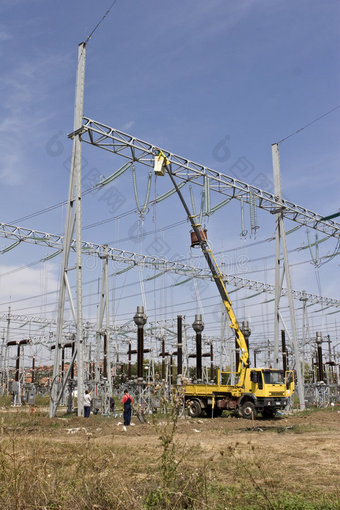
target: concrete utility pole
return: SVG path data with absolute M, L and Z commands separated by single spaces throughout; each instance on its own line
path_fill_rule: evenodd
M 66 293 L 67 293 L 76 327 L 77 376 L 78 404 L 78 416 L 83 416 L 84 390 L 84 354 L 83 331 L 82 296 L 82 238 L 81 234 L 82 220 L 82 211 L 81 200 L 82 196 L 81 185 L 81 132 L 83 112 L 85 71 L 86 43 L 80 43 L 78 47 L 78 60 L 74 116 L 73 145 L 71 166 L 66 220 L 63 251 L 63 257 L 59 293 L 57 326 L 55 355 L 50 406 L 50 417 L 54 417 L 61 399 L 66 380 L 61 386 L 59 381 L 60 375 L 60 350 L 62 343 L 62 336 Z M 74 263 L 69 265 L 70 251 L 74 232 L 75 230 L 75 244 L 76 300 L 76 307 L 72 297 L 71 288 L 68 277 L 68 272 L 74 268 Z M 76 359 L 74 355 L 72 362 Z
M 299 349 L 296 330 L 296 323 L 289 264 L 288 259 L 288 254 L 283 217 L 284 207 L 280 205 L 274 212 L 276 216 L 276 233 L 275 256 L 275 315 L 274 319 L 275 323 L 274 354 L 274 367 L 278 368 L 279 337 L 280 331 L 280 300 L 284 277 L 286 280 L 286 284 L 288 292 L 288 297 L 291 326 L 291 335 L 295 358 L 295 367 L 297 375 L 297 387 L 299 399 L 300 409 L 305 409 L 304 392 L 304 383 L 302 374 Z M 281 179 L 280 171 L 279 148 L 278 143 L 272 145 L 273 174 L 274 176 L 274 192 L 279 202 L 282 202 Z M 284 264 L 281 272 L 281 245 L 282 247 Z

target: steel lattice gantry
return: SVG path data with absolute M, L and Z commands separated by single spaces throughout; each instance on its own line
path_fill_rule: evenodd
M 61 274 L 59 285 L 58 312 L 55 354 L 50 404 L 50 417 L 54 417 L 67 380 L 69 375 L 71 366 L 77 357 L 78 416 L 84 416 L 84 345 L 82 291 L 82 188 L 81 184 L 82 150 L 82 144 L 79 136 L 74 136 L 73 143 L 66 216 L 64 241 L 62 257 Z M 58 378 L 60 377 L 60 350 L 65 308 L 65 301 L 67 295 L 76 325 L 76 346 L 69 369 L 61 386 L 61 391 L 59 392 Z M 78 61 L 76 77 L 76 83 L 74 117 L 73 128 L 75 132 L 80 129 L 82 124 L 84 96 L 86 48 L 86 42 L 78 44 Z M 74 270 L 76 283 L 76 292 L 73 298 L 69 281 L 69 272 Z M 75 236 L 75 250 L 72 262 L 70 256 L 72 252 L 71 247 L 73 236 Z
M 37 315 L 21 314 L 16 314 L 10 313 L 10 318 L 11 322 L 16 322 L 23 323 L 22 327 L 28 324 L 35 324 L 41 326 L 41 328 L 56 326 L 56 319 L 51 319 L 43 318 Z M 74 321 L 66 320 L 64 322 L 64 329 L 69 328 L 74 326 Z M 0 321 L 5 321 L 8 317 L 8 312 L 0 314 Z
M 102 258 L 107 255 L 110 260 L 125 264 L 130 264 L 131 268 L 135 266 L 142 266 L 146 268 L 151 268 L 160 272 L 159 276 L 166 272 L 171 272 L 186 277 L 211 279 L 211 274 L 208 267 L 198 267 L 160 258 L 154 256 L 146 255 L 85 241 L 83 239 L 82 244 L 82 250 L 83 254 Z M 58 250 L 41 261 L 46 260 L 61 253 L 63 249 L 64 240 L 63 236 L 8 224 L 4 223 L 0 223 L 0 237 L 2 237 L 14 240 L 13 244 L 1 251 L 6 252 L 12 247 L 16 246 L 23 242 L 51 247 Z M 270 284 L 241 277 L 232 275 L 224 274 L 224 279 L 226 284 L 239 288 L 244 288 L 264 293 L 275 294 L 275 285 Z M 292 290 L 293 299 L 300 300 L 304 299 L 310 304 L 320 304 L 329 307 L 340 307 L 340 300 L 333 298 L 324 297 L 308 293 L 304 291 Z M 281 296 L 287 296 L 289 291 L 283 287 L 281 290 Z M 70 243 L 71 249 L 76 250 L 74 238 Z M 48 320 L 46 324 L 50 324 Z
M 277 196 L 202 165 L 172 153 L 164 149 L 89 118 L 83 116 L 83 126 L 78 130 L 70 134 L 70 138 L 80 135 L 82 141 L 127 158 L 133 162 L 137 162 L 153 168 L 155 155 L 161 149 L 170 164 L 172 174 L 182 180 L 203 186 L 203 178 L 210 178 L 210 189 L 231 199 L 244 199 L 248 200 L 251 195 L 256 202 L 256 206 L 275 215 L 279 209 L 284 217 L 297 223 L 317 230 L 331 237 L 340 238 L 340 224 L 330 220 L 323 220 L 321 215 L 284 199 L 280 200 Z

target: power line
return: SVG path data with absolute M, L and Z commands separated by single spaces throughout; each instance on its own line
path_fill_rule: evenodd
M 10 222 L 11 223 L 18 223 L 26 220 L 54 210 L 67 204 L 67 201 L 62 201 L 64 202 L 59 202 L 44 209 L 39 210 L 34 212 L 30 214 L 16 219 Z
M 117 0 L 114 0 L 109 8 L 102 17 L 91 32 L 87 38 L 85 42 L 85 46 L 91 38 L 95 32 L 99 27 L 104 20 L 109 14 L 112 9 L 117 2 Z
M 149 235 L 155 234 L 161 232 L 168 231 L 168 230 L 176 227 L 185 223 L 188 220 L 184 219 L 186 220 L 181 220 L 179 221 L 151 231 L 143 232 L 143 238 L 144 238 Z M 131 240 L 138 240 L 138 235 L 134 235 L 116 240 L 111 240 L 106 243 L 110 245 L 114 243 L 118 244 L 119 243 Z
M 18 223 L 26 220 L 43 214 L 54 210 L 67 204 L 69 202 L 66 200 L 57 203 L 40 210 L 36 211 L 32 213 L 17 219 L 11 221 L 10 223 Z M 98 189 L 94 186 L 82 192 L 82 196 L 84 196 Z
M 331 113 L 339 108 L 340 108 L 340 104 L 339 104 L 327 112 L 316 118 L 309 123 L 304 126 L 296 131 L 292 133 L 286 137 L 280 140 L 278 143 L 279 144 L 285 141 L 289 138 L 292 137 L 305 129 L 318 121 Z
M 13 274 L 22 270 L 33 267 L 34 266 L 41 263 L 43 261 L 40 259 L 31 263 L 26 264 L 23 266 L 17 267 L 6 272 L 2 273 L 0 273 L 0 277 L 9 276 L 7 275 Z

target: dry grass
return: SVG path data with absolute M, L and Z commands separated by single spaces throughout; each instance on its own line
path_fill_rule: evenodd
M 117 420 L 95 416 L 87 420 L 74 417 L 49 419 L 44 413 L 17 410 L 10 412 L 0 411 L 0 509 L 58 509 L 62 510 L 105 509 L 129 510 L 150 509 L 230 509 L 334 510 L 340 508 L 339 486 L 340 476 L 340 413 L 323 410 L 273 421 L 257 421 L 255 431 L 247 420 L 222 417 L 212 420 L 180 419 L 173 429 L 171 419 L 161 416 L 153 423 L 142 424 L 133 419 L 134 425 L 124 432 Z

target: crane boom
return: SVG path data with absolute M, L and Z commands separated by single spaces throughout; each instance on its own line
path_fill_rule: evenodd
M 277 411 L 286 407 L 288 400 L 294 393 L 294 376 L 292 371 L 273 369 L 249 368 L 249 356 L 248 347 L 235 315 L 224 283 L 222 274 L 211 250 L 207 239 L 206 232 L 189 209 L 171 171 L 171 164 L 159 148 L 155 154 L 154 165 L 154 174 L 163 176 L 167 172 L 184 208 L 193 230 L 191 234 L 192 246 L 199 245 L 207 262 L 214 281 L 217 287 L 230 321 L 229 325 L 234 331 L 236 343 L 241 351 L 237 371 L 238 378 L 234 383 L 233 372 L 218 370 L 216 382 L 202 383 L 202 381 L 192 382 L 188 380 L 184 382 L 184 399 L 187 406 L 189 416 L 195 418 L 200 416 L 204 413 L 212 416 L 221 416 L 223 409 L 237 411 L 243 418 L 254 419 L 260 411 L 263 417 L 274 417 Z
M 242 379 L 243 368 L 248 367 L 249 358 L 249 354 L 246 342 L 233 310 L 231 302 L 224 283 L 222 274 L 211 250 L 200 224 L 196 222 L 196 215 L 192 215 L 176 182 L 166 162 L 164 166 L 165 167 L 180 199 L 190 222 L 209 267 L 218 290 L 221 297 L 231 323 L 229 327 L 234 330 L 236 340 L 241 352 L 239 364 L 237 370 L 240 375 L 240 383 Z

